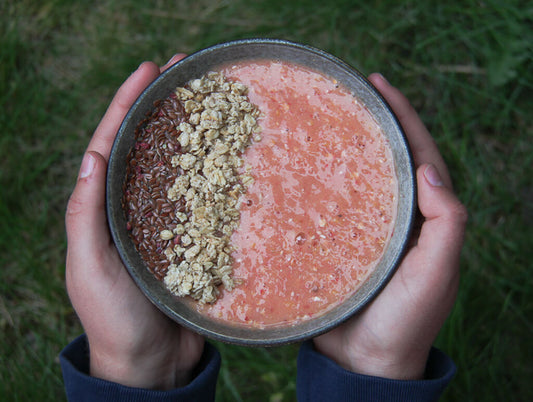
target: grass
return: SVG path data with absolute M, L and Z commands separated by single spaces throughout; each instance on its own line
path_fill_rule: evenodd
M 57 355 L 67 342 L 82 331 L 64 290 L 64 210 L 85 146 L 118 85 L 145 59 L 162 64 L 176 52 L 190 52 L 221 41 L 256 36 L 282 38 L 306 43 L 331 52 L 367 73 L 379 70 L 408 96 L 435 137 L 450 168 L 457 193 L 471 211 L 462 263 L 462 283 L 456 306 L 440 334 L 436 344 L 453 357 L 460 370 L 443 398 L 447 401 L 532 401 L 533 307 L 531 271 L 533 227 L 533 120 L 530 113 L 533 105 L 533 4 L 525 1 L 366 1 L 333 0 L 325 4 L 311 0 L 262 0 L 130 1 L 8 0 L 0 3 L 0 267 L 0 395 L 12 401 L 55 401 L 65 399 Z M 219 344 L 224 361 L 216 394 L 220 401 L 294 401 L 296 345 L 271 349 L 250 349 Z

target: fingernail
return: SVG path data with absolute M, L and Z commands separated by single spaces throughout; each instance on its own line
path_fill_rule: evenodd
M 96 162 L 96 160 L 94 156 L 89 153 L 86 153 L 83 158 L 81 166 L 80 171 L 79 177 L 83 179 L 84 178 L 86 178 L 91 175 L 94 169 Z
M 424 175 L 426 179 L 432 186 L 437 187 L 443 186 L 443 182 L 439 173 L 435 166 L 431 164 L 429 164 L 424 171 Z
M 146 62 L 147 61 L 144 61 L 140 63 L 137 68 L 132 74 L 133 74 L 139 70 Z
M 376 73 L 385 83 L 390 85 L 389 81 L 380 73 L 378 73 L 380 72 Z
M 165 66 L 172 62 L 172 61 L 177 55 L 178 54 L 174 54 L 165 64 Z

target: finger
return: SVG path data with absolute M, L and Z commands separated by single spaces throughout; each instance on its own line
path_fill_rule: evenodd
M 418 258 L 422 258 L 424 263 L 418 266 L 425 267 L 453 267 L 458 271 L 460 253 L 462 248 L 467 217 L 467 210 L 450 188 L 446 186 L 439 171 L 434 165 L 424 164 L 417 169 L 418 197 L 418 202 L 420 210 L 425 219 L 421 231 L 417 246 L 412 250 Z M 446 271 L 441 273 L 446 276 Z
M 101 252 L 104 248 L 109 246 L 111 240 L 107 227 L 105 208 L 105 184 L 106 162 L 103 156 L 93 151 L 89 151 L 84 155 L 76 186 L 68 202 L 66 214 L 66 227 L 69 249 L 88 254 L 84 260 L 89 260 L 90 254 L 97 250 Z
M 97 128 L 94 135 L 89 144 L 88 151 L 95 151 L 102 155 L 107 161 L 113 142 L 121 123 L 131 106 L 142 92 L 160 73 L 158 66 L 151 62 L 144 62 L 139 67 L 124 83 L 118 90 L 105 114 Z
M 160 68 L 160 72 L 162 73 L 170 67 L 187 56 L 187 55 L 183 53 L 179 53 L 172 56 L 172 57 L 165 65 Z
M 437 167 L 441 174 L 446 185 L 451 189 L 452 183 L 446 165 L 440 153 L 434 140 L 421 120 L 415 110 L 404 95 L 396 88 L 390 85 L 386 79 L 380 74 L 374 73 L 369 76 L 369 79 L 372 83 L 380 92 L 389 104 L 397 117 L 406 134 L 413 156 L 416 167 L 426 163 L 432 163 Z

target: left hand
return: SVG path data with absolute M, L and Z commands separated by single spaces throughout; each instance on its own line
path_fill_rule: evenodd
M 357 315 L 333 330 L 314 339 L 316 349 L 350 371 L 362 374 L 394 379 L 419 379 L 423 377 L 430 349 L 440 329 L 453 306 L 459 285 L 459 263 L 467 216 L 467 211 L 453 192 L 451 180 L 446 166 L 432 137 L 404 95 L 379 75 L 373 74 L 369 78 L 386 99 L 400 120 L 410 144 L 417 169 L 418 205 L 424 220 L 420 234 L 416 233 L 415 244 L 408 252 L 390 281 L 375 300 Z
M 140 93 L 163 71 L 185 55 L 176 55 L 161 69 L 152 62 L 144 62 L 119 89 L 89 144 L 82 163 L 77 183 L 68 203 L 66 221 L 68 244 L 66 268 L 66 280 L 69 296 L 86 332 L 90 350 L 90 372 L 92 376 L 134 387 L 160 389 L 167 389 L 185 385 L 191 380 L 192 371 L 198 363 L 203 352 L 204 340 L 201 336 L 179 326 L 158 310 L 141 292 L 130 277 L 122 263 L 109 233 L 105 213 L 105 185 L 106 167 L 113 141 L 123 118 Z

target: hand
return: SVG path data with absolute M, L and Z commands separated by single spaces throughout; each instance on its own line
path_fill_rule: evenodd
M 84 156 L 77 183 L 68 203 L 66 218 L 68 245 L 66 268 L 66 280 L 69 296 L 87 334 L 90 351 L 90 370 L 92 376 L 134 387 L 161 389 L 167 389 L 187 384 L 190 380 L 192 371 L 199 361 L 203 351 L 204 341 L 202 337 L 178 326 L 158 310 L 141 292 L 130 277 L 122 263 L 108 231 L 105 212 L 105 183 L 106 167 L 113 141 L 123 118 L 140 93 L 163 71 L 185 55 L 176 55 L 161 69 L 151 62 L 145 62 L 131 75 L 118 91 L 96 131 Z
M 343 367 L 357 373 L 395 379 L 422 379 L 430 349 L 455 300 L 459 282 L 459 261 L 467 215 L 466 210 L 453 193 L 451 180 L 444 162 L 431 136 L 406 98 L 379 74 L 372 74 L 369 79 L 389 103 L 403 127 L 410 144 L 417 169 L 418 205 L 424 219 L 418 239 L 406 255 L 394 276 L 376 299 L 360 313 L 330 332 L 314 339 L 314 343 L 317 350 L 335 361 Z

